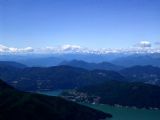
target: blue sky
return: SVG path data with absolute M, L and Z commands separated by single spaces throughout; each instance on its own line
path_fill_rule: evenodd
M 141 41 L 149 41 L 153 43 L 160 41 L 160 0 L 0 0 L 0 43 L 7 46 L 20 47 L 25 47 L 30 46 L 35 48 L 49 46 L 56 46 L 66 44 L 73 44 L 87 47 L 92 48 L 124 48 L 129 47 Z

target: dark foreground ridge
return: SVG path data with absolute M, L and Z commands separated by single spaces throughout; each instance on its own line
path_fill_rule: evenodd
M 78 104 L 73 102 L 67 101 L 61 98 L 48 96 L 37 94 L 21 92 L 12 88 L 0 80 L 0 120 L 98 120 L 106 118 L 113 117 L 109 114 L 107 114 Z

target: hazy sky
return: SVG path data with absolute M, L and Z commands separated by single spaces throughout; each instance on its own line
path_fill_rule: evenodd
M 64 44 L 73 44 L 87 47 L 92 48 L 122 48 L 129 47 L 141 41 L 149 41 L 153 43 L 160 41 L 160 0 L 0 0 L 0 43 L 7 46 L 20 47 L 25 47 L 29 46 L 38 48 L 39 47 L 63 45 Z

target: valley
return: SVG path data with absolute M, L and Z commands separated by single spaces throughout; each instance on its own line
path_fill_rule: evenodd
M 93 105 L 93 103 L 89 103 L 85 102 L 85 103 L 81 101 L 81 103 L 79 100 L 79 104 L 92 108 L 98 110 L 105 112 L 110 113 L 114 116 L 108 120 L 136 120 L 134 119 L 139 120 L 159 120 L 160 118 L 160 110 L 156 109 L 152 109 L 148 110 L 150 109 L 141 108 L 141 109 L 134 107 L 126 107 L 118 105 L 113 106 L 105 104 L 94 103 Z M 40 93 L 45 94 L 51 96 L 61 96 L 61 93 L 64 91 L 59 91 L 60 90 L 56 91 L 52 91 L 42 92 Z
M 0 120 L 160 120 L 160 0 L 0 0 Z
M 130 120 L 134 119 L 141 120 L 151 120 L 154 118 L 156 120 L 160 119 L 159 113 L 160 103 L 159 104 L 160 98 L 160 89 L 159 85 L 160 77 L 159 78 L 160 68 L 151 65 L 141 66 L 141 65 L 130 67 L 126 67 L 114 65 L 107 62 L 97 63 L 91 63 L 84 61 L 73 60 L 69 62 L 64 62 L 64 61 L 57 66 L 45 67 L 37 66 L 39 67 L 29 67 L 26 65 L 17 62 L 7 61 L 0 61 L 0 77 L 8 84 L 17 89 L 21 91 L 30 92 L 26 97 L 23 98 L 32 99 L 32 94 L 38 93 L 38 94 L 50 97 L 51 96 L 61 98 L 68 101 L 101 111 L 107 114 L 109 113 L 114 117 L 110 120 Z M 29 98 L 27 97 L 29 94 Z M 34 98 L 38 100 L 40 99 Z M 16 95 L 19 96 L 19 94 Z

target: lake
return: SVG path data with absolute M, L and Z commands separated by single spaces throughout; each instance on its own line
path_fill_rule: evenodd
M 109 113 L 113 115 L 113 118 L 109 119 L 112 120 L 160 120 L 160 110 L 154 110 L 140 109 L 128 108 L 122 107 L 118 107 L 106 105 L 98 104 L 92 104 L 80 103 L 83 105 L 99 110 L 104 112 Z M 51 96 L 59 96 L 62 92 L 64 90 L 57 90 L 55 91 L 41 91 L 37 93 L 48 95 Z
M 46 95 L 51 96 L 59 96 L 62 92 L 64 90 L 56 90 L 52 91 L 38 91 L 37 93 Z
M 106 105 L 94 104 L 96 105 L 90 104 L 83 104 L 83 105 L 99 110 L 104 112 L 109 113 L 113 115 L 113 118 L 109 119 L 112 120 L 160 120 L 160 110 L 154 110 L 140 109 L 128 108 L 122 107 L 118 107 Z

